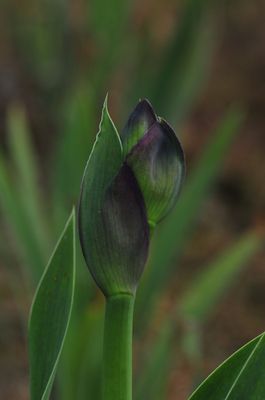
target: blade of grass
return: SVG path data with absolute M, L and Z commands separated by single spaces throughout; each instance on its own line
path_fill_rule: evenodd
M 61 134 L 58 141 L 53 162 L 54 168 L 53 167 L 52 184 L 55 226 L 61 225 L 61 221 L 65 219 L 66 211 L 70 205 L 75 201 L 79 194 L 79 190 L 83 171 L 95 137 L 93 132 L 96 132 L 95 125 L 95 115 L 93 107 L 94 101 L 93 91 L 85 82 L 76 85 L 69 95 L 62 108 L 61 129 Z
M 140 288 L 136 301 L 136 308 L 138 319 L 146 323 L 150 315 L 150 310 L 155 308 L 152 304 L 159 295 L 167 282 L 168 278 L 175 268 L 176 260 L 184 249 L 187 241 L 188 235 L 204 199 L 209 191 L 212 183 L 217 176 L 221 168 L 224 159 L 238 130 L 242 118 L 240 113 L 234 111 L 230 111 L 221 122 L 216 130 L 189 178 L 184 186 L 182 193 L 175 209 L 159 228 L 153 240 L 149 265 L 145 280 Z M 174 258 L 175 262 L 171 263 Z
M 12 105 L 9 110 L 7 119 L 8 133 L 8 141 L 12 165 L 14 168 L 14 172 L 16 185 L 20 198 L 24 205 L 25 210 L 27 211 L 28 219 L 35 236 L 44 255 L 46 255 L 50 247 L 50 242 L 47 224 L 47 215 L 45 215 L 44 208 L 42 203 L 43 195 L 40 190 L 38 165 L 35 157 L 35 153 L 26 121 L 26 117 L 24 111 L 20 105 Z
M 130 1 L 126 0 L 114 0 L 111 4 L 105 0 L 92 0 L 90 4 L 90 22 L 95 36 L 100 44 L 106 49 L 111 47 L 111 51 L 113 51 L 113 46 L 110 46 L 110 43 L 115 43 L 121 37 L 123 30 L 126 26 L 126 22 L 128 17 L 128 13 L 130 9 Z
M 99 399 L 100 379 L 101 374 L 102 352 L 104 317 L 104 312 L 103 304 L 99 304 L 94 301 L 88 304 L 82 305 L 82 309 L 78 309 L 77 301 L 79 294 L 77 291 L 73 312 L 72 323 L 67 338 L 58 371 L 58 385 L 57 387 L 60 399 L 65 400 L 71 400 L 74 398 L 81 400 L 89 398 Z
M 127 50 L 130 45 L 130 36 L 127 35 L 127 30 L 130 8 L 131 4 L 130 0 L 113 0 L 111 3 L 105 0 L 91 0 L 89 6 L 89 22 L 98 50 L 97 58 L 91 72 L 93 76 L 93 83 L 96 93 L 102 93 L 105 89 L 108 80 L 116 65 L 117 65 L 123 54 L 123 49 Z
M 5 221 L 10 227 L 11 225 L 12 232 L 16 240 L 17 245 L 23 255 L 25 268 L 27 266 L 27 275 L 31 281 L 32 284 L 37 282 L 45 264 L 43 253 L 39 246 L 39 244 L 31 228 L 26 211 L 25 210 L 15 184 L 12 180 L 8 172 L 9 168 L 6 161 L 0 153 L 0 201 L 1 209 Z
M 183 337 L 182 346 L 186 353 L 192 361 L 196 361 L 201 353 L 201 344 L 197 337 L 201 329 L 201 326 L 207 321 L 231 286 L 234 284 L 238 276 L 243 270 L 250 259 L 261 247 L 264 238 L 256 233 L 252 232 L 245 235 L 241 238 L 236 243 L 226 250 L 211 263 L 196 277 L 182 297 L 179 302 L 178 309 L 178 316 L 184 322 L 184 326 L 187 328 Z
M 233 246 L 226 250 L 203 270 L 194 280 L 179 302 L 178 311 L 181 318 L 189 320 L 191 319 L 203 323 L 209 317 L 228 289 L 235 281 L 239 274 L 253 255 L 260 247 L 263 239 L 255 233 L 250 233 L 245 235 L 236 243 Z
M 204 85 L 208 78 L 211 65 L 212 56 L 214 48 L 214 41 L 215 33 L 213 27 L 214 21 L 207 21 L 205 17 L 197 34 L 196 39 L 190 49 L 189 54 L 182 58 L 179 66 L 172 79 L 169 91 L 165 93 L 165 99 L 164 104 L 168 103 L 169 105 L 165 114 L 169 119 L 174 120 L 177 125 L 185 118 L 199 96 Z M 161 97 L 156 100 L 161 102 Z M 161 103 L 161 110 L 163 108 Z
M 31 400 L 48 400 L 49 398 L 57 367 L 62 350 L 69 324 L 73 302 L 75 275 L 75 215 L 74 209 L 57 244 L 53 254 L 46 268 L 38 287 L 33 301 L 29 325 L 29 342 L 30 376 Z
M 66 57 L 70 54 L 70 45 L 68 41 L 67 46 L 64 45 L 65 37 L 67 30 L 68 17 L 67 12 L 67 2 L 57 1 L 47 1 L 39 3 L 37 8 L 32 7 L 26 12 L 22 11 L 21 7 L 8 2 L 7 7 L 7 13 L 9 20 L 8 29 L 10 29 L 9 33 L 16 48 L 16 50 L 26 66 L 26 70 L 30 71 L 31 77 L 37 80 L 42 89 L 49 90 L 55 87 L 66 79 L 67 72 L 69 72 L 71 64 L 71 58 Z
M 154 342 L 145 353 L 146 360 L 143 360 L 144 367 L 141 368 L 135 379 L 135 388 L 136 386 L 135 400 L 141 400 L 150 399 L 157 400 L 166 399 L 165 395 L 166 391 L 171 363 L 172 353 L 172 335 L 173 329 L 168 323 L 160 329 Z
M 152 49 L 152 41 L 149 36 L 141 36 L 141 40 L 137 37 L 137 42 L 131 44 L 130 49 L 131 65 L 136 63 L 134 75 L 135 79 L 129 81 L 129 94 L 127 97 L 132 103 L 139 97 L 139 93 L 149 98 L 152 103 L 161 115 L 179 122 L 185 115 L 192 105 L 198 95 L 206 77 L 212 57 L 214 31 L 215 25 L 213 21 L 214 17 L 212 11 L 215 1 L 205 0 L 188 0 L 184 2 L 182 14 L 176 18 L 176 23 L 171 37 L 160 53 L 157 58 L 157 49 Z
M 207 0 L 189 0 L 185 3 L 183 14 L 180 20 L 180 26 L 176 23 L 176 31 L 173 36 L 172 40 L 161 59 L 163 60 L 154 80 L 154 85 L 151 94 L 151 98 L 154 102 L 155 107 L 160 110 L 161 114 L 167 116 L 174 116 L 180 119 L 195 95 L 203 81 L 203 78 L 208 70 L 207 65 L 211 57 L 211 38 L 213 35 L 212 28 L 209 17 L 214 2 Z
M 89 339 L 85 341 L 85 353 L 83 353 L 83 360 L 80 366 L 79 375 L 77 378 L 77 396 L 79 400 L 85 400 L 88 398 L 92 398 L 96 400 L 101 400 L 101 378 L 102 350 L 103 337 L 104 321 L 104 312 L 97 312 L 94 317 L 94 321 L 91 321 L 92 328 L 90 332 Z

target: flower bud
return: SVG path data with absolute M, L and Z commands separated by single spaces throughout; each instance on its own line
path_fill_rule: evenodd
M 129 119 L 123 132 L 122 139 L 127 149 L 126 160 L 128 164 L 132 169 L 137 180 L 143 195 L 147 211 L 149 226 L 155 226 L 170 210 L 174 205 L 178 196 L 184 179 L 185 169 L 184 154 L 181 145 L 174 132 L 167 122 L 156 116 L 150 104 L 145 100 L 139 102 Z
M 122 293 L 134 293 L 144 268 L 148 252 L 149 238 L 149 232 L 144 201 L 136 180 L 129 166 L 124 162 L 121 144 L 119 136 L 107 110 L 107 106 L 105 101 L 99 132 L 85 170 L 82 182 L 79 210 L 79 231 L 82 250 L 89 269 L 97 284 L 106 296 Z
M 134 294 L 142 274 L 147 257 L 150 237 L 149 227 L 154 227 L 168 212 L 175 202 L 181 187 L 184 175 L 184 156 L 181 146 L 172 129 L 166 122 L 156 116 L 151 106 L 147 101 L 143 99 L 136 107 L 129 119 L 123 132 L 121 140 L 107 110 L 107 102 L 104 103 L 99 131 L 85 170 L 82 182 L 79 209 L 79 232 L 81 245 L 85 260 L 96 282 L 106 296 L 124 293 Z

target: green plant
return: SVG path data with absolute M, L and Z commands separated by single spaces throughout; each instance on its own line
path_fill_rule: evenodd
M 106 297 L 103 363 L 103 400 L 130 400 L 132 396 L 132 329 L 134 298 L 147 256 L 150 235 L 156 225 L 169 211 L 177 198 L 183 181 L 184 159 L 180 144 L 168 124 L 155 115 L 150 105 L 145 101 L 140 102 L 130 117 L 121 137 L 121 139 L 109 115 L 105 100 L 99 131 L 86 167 L 82 183 L 79 211 L 79 232 L 84 257 L 94 279 Z M 75 268 L 74 217 L 72 213 L 40 283 L 33 303 L 29 333 L 32 399 L 48 399 L 67 330 L 72 306 Z M 188 399 L 262 399 L 265 394 L 263 371 L 265 366 L 264 349 L 264 333 L 234 354 L 210 375 Z M 199 324 L 204 321 L 232 278 L 236 276 L 244 263 L 261 245 L 262 240 L 256 233 L 246 236 L 210 266 L 177 306 L 176 313 L 179 317 Z M 142 379 L 136 398 L 148 396 L 159 399 L 164 396 L 166 373 L 170 364 L 170 344 L 174 339 L 172 335 L 174 330 L 169 320 L 162 327 L 158 340 L 151 351 L 153 357 L 147 371 L 149 382 Z M 157 371 L 154 367 L 161 364 L 164 375 L 152 388 L 150 381 Z M 188 332 L 183 348 L 190 350 L 194 341 L 193 332 Z
M 121 137 L 121 139 L 109 115 L 105 101 L 98 135 L 87 164 L 82 183 L 79 212 L 79 224 L 80 238 L 84 256 L 91 273 L 106 298 L 106 309 L 104 343 L 103 378 L 103 399 L 131 399 L 132 393 L 131 383 L 132 377 L 132 324 L 134 297 L 147 257 L 150 232 L 172 207 L 179 193 L 183 181 L 184 171 L 184 156 L 180 145 L 172 130 L 165 121 L 157 117 L 147 101 L 143 100 L 137 106 L 131 115 Z
M 61 230 L 72 204 L 76 202 L 83 169 L 94 140 L 98 118 L 99 106 L 107 86 L 114 92 L 113 110 L 121 123 L 133 103 L 142 95 L 147 96 L 158 110 L 170 120 L 185 142 L 185 132 L 182 127 L 185 118 L 189 121 L 190 113 L 208 76 L 207 72 L 211 62 L 213 45 L 218 42 L 215 17 L 221 3 L 202 0 L 180 1 L 176 17 L 166 40 L 162 45 L 155 40 L 153 30 L 156 26 L 151 10 L 142 22 L 137 19 L 137 3 L 96 1 L 72 3 L 51 1 L 37 2 L 34 8 L 31 0 L 22 3 L 3 1 L 1 7 L 3 39 L 8 38 L 6 54 L 14 55 L 20 83 L 27 89 L 15 106 L 7 101 L 5 105 L 8 110 L 7 146 L 0 151 L 0 189 L 2 266 L 6 268 L 16 303 L 19 305 L 27 290 L 31 296 L 42 274 L 53 243 Z M 176 279 L 182 266 L 182 253 L 190 246 L 200 213 L 222 173 L 225 161 L 237 137 L 241 132 L 241 113 L 233 108 L 216 122 L 216 128 L 206 134 L 209 139 L 193 168 L 189 168 L 186 182 L 176 208 L 159 226 L 153 236 L 148 264 L 139 288 L 135 306 L 135 340 L 140 343 L 140 359 L 135 368 L 134 385 L 136 398 L 166 398 L 165 390 L 170 372 L 180 355 L 174 353 L 174 347 L 184 349 L 196 370 L 200 368 L 203 351 L 201 344 L 205 330 L 205 321 L 215 314 L 216 308 L 242 272 L 247 259 L 251 260 L 261 246 L 261 234 L 257 232 L 241 232 L 242 236 L 229 247 L 225 246 L 214 256 L 210 265 L 203 260 L 200 271 L 210 271 L 217 265 L 214 279 L 219 285 L 211 285 L 211 293 L 206 292 L 207 273 L 198 274 L 199 286 L 188 284 L 183 297 L 176 298 L 176 310 L 164 316 L 153 340 L 142 348 L 141 342 L 154 331 L 157 310 L 170 282 Z M 59 364 L 55 390 L 59 398 L 65 400 L 100 399 L 101 334 L 104 318 L 101 298 L 82 267 L 83 258 L 77 245 L 77 287 L 71 323 Z M 36 148 L 35 134 L 45 136 L 45 156 L 39 157 L 40 147 Z M 187 327 L 182 335 L 176 335 L 175 319 Z M 204 317 L 198 322 L 194 305 L 198 306 L 197 312 Z M 240 250 L 241 256 L 232 256 Z M 201 133 L 198 125 L 196 135 Z M 40 127 L 37 122 L 41 114 Z
M 72 308 L 75 282 L 75 213 L 73 211 L 58 242 L 53 254 L 44 272 L 41 280 L 36 292 L 31 311 L 29 326 L 29 346 L 30 368 L 30 379 L 31 399 L 49 399 L 56 371 L 69 323 Z

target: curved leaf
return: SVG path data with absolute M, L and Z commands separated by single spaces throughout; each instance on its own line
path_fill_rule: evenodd
M 48 400 L 49 398 L 58 363 L 64 342 L 68 327 L 72 308 L 74 291 L 75 271 L 75 213 L 73 211 L 57 244 L 53 254 L 48 264 L 37 289 L 32 306 L 29 327 L 29 347 L 30 369 L 31 400 Z
M 215 400 L 263 400 L 265 397 L 265 381 L 264 377 L 265 363 L 265 334 L 262 334 L 241 348 L 216 369 L 198 388 L 190 397 L 189 400 L 204 400 L 208 399 Z

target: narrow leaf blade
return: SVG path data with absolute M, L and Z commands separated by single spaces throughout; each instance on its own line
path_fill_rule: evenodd
M 229 248 L 221 253 L 216 259 L 207 266 L 199 276 L 195 277 L 188 290 L 179 302 L 179 313 L 182 318 L 197 320 L 200 323 L 204 322 L 211 314 L 222 297 L 233 283 L 243 269 L 247 264 L 248 260 L 252 257 L 262 244 L 262 238 L 255 233 L 249 233 L 245 235 Z
M 8 111 L 7 125 L 8 127 L 8 142 L 12 164 L 14 168 L 15 176 L 15 183 L 29 220 L 34 234 L 42 252 L 45 255 L 50 246 L 47 225 L 47 215 L 45 215 L 44 208 L 42 202 L 43 197 L 38 183 L 39 177 L 39 171 L 35 151 L 23 107 L 20 105 L 12 105 Z
M 32 307 L 29 325 L 29 347 L 30 369 L 31 400 L 48 400 L 49 398 L 58 363 L 63 346 L 70 319 L 73 301 L 75 274 L 75 213 L 73 211 L 57 244 L 53 254 L 48 264 L 37 289 Z
M 38 281 L 39 278 L 43 270 L 45 264 L 42 250 L 30 223 L 29 224 L 28 216 L 17 187 L 10 174 L 10 167 L 0 151 L 0 208 L 5 220 L 10 226 L 15 238 L 17 247 L 21 253 L 24 260 L 25 270 L 29 277 L 32 283 Z
M 265 360 L 265 334 L 262 334 L 244 346 L 235 353 L 222 364 L 204 381 L 190 397 L 189 400 L 203 400 L 207 399 L 216 400 L 253 400 L 264 399 L 265 395 L 265 382 L 264 378 Z

